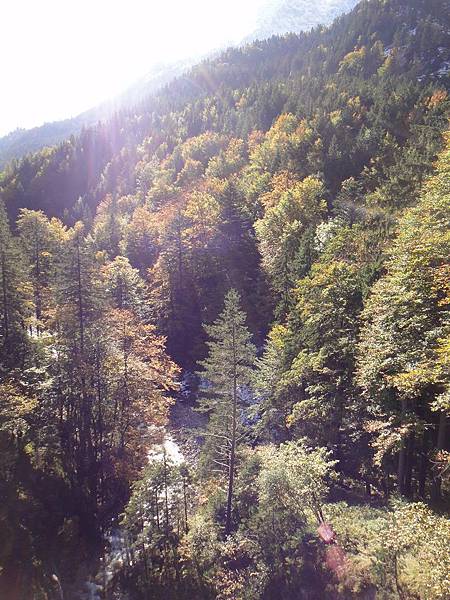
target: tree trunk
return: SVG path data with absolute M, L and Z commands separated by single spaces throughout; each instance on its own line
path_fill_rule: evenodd
M 187 498 L 186 483 L 186 479 L 184 476 L 183 481 L 183 491 L 184 509 L 185 529 L 185 533 L 188 533 L 188 509 Z
M 414 460 L 415 440 L 415 436 L 413 432 L 408 438 L 406 448 L 406 460 L 405 471 L 404 492 L 407 497 L 411 499 L 413 495 L 412 490 L 412 480 Z
M 6 253 L 2 252 L 1 262 L 2 266 L 2 284 L 3 306 L 3 328 L 4 342 L 8 341 L 9 333 L 9 324 L 8 307 L 7 288 L 6 265 L 6 259 L 5 254 Z
M 235 458 L 236 441 L 237 419 L 237 376 L 236 343 L 236 336 L 235 327 L 233 324 L 233 395 L 232 418 L 232 433 L 230 454 L 229 467 L 229 475 L 227 500 L 226 523 L 225 534 L 229 535 L 231 531 L 232 504 L 234 480 Z
M 445 448 L 446 440 L 447 420 L 447 416 L 445 412 L 441 412 L 439 421 L 437 437 L 436 448 L 437 453 Z M 439 501 L 441 498 L 441 485 L 442 483 L 440 473 L 436 472 L 433 478 L 432 491 L 432 499 L 435 501 Z
M 419 497 L 423 499 L 425 498 L 426 482 L 428 467 L 428 446 L 427 433 L 425 432 L 423 436 L 423 440 L 422 449 L 421 453 L 419 466 L 418 485 L 418 493 Z
M 164 448 L 163 456 L 164 478 L 164 487 L 165 509 L 165 532 L 167 536 L 169 529 L 169 518 L 168 495 L 168 490 L 167 471 L 167 467 L 166 452 Z
M 407 440 L 403 438 L 401 448 L 399 454 L 398 464 L 397 481 L 398 490 L 401 495 L 403 495 L 405 490 L 405 479 L 406 457 L 406 448 Z M 406 400 L 401 400 L 401 424 L 403 425 L 405 420 L 406 412 L 406 407 L 407 405 Z

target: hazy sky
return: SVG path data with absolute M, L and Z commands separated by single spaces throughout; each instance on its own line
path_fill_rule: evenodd
M 30 127 L 76 115 L 121 91 L 147 72 L 152 64 L 201 53 L 241 38 L 251 30 L 257 8 L 264 0 L 3 0 L 1 10 L 0 45 L 1 66 L 0 119 L 0 136 L 18 127 Z

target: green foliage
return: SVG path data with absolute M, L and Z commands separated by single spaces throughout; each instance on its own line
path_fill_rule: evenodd
M 258 478 L 259 498 L 262 509 L 277 506 L 277 510 L 281 512 L 285 511 L 289 514 L 289 518 L 293 518 L 300 522 L 306 522 L 309 510 L 320 522 L 322 511 L 322 505 L 329 489 L 326 481 L 336 463 L 330 459 L 330 454 L 325 450 L 321 448 L 314 450 L 308 449 L 303 441 L 287 442 L 278 448 L 264 448 L 262 459 L 262 468 Z
M 348 561 L 346 573 L 342 583 L 347 592 L 355 592 L 375 586 L 377 590 L 377 598 L 410 597 L 428 598 L 432 600 L 443 599 L 448 596 L 449 589 L 448 570 L 448 547 L 450 532 L 448 520 L 445 516 L 439 516 L 422 503 L 410 503 L 394 501 L 389 510 L 365 507 L 349 506 L 344 503 L 326 505 L 324 511 L 336 530 L 339 541 L 347 552 Z
M 0 345 L 1 371 L 7 371 L 23 364 L 26 348 L 28 342 L 25 329 L 30 320 L 32 307 L 31 290 L 27 278 L 26 266 L 16 239 L 11 235 L 7 215 L 3 203 L 0 203 L 0 282 L 1 287 L 0 300 Z
M 326 446 L 333 450 L 335 458 L 340 461 L 339 468 L 354 472 L 358 467 L 352 452 L 356 441 L 355 430 L 358 425 L 357 394 L 353 380 L 358 317 L 361 306 L 361 284 L 356 266 L 342 260 L 330 259 L 324 255 L 313 267 L 309 275 L 300 281 L 296 292 L 297 303 L 290 313 L 290 329 L 287 336 L 288 367 L 280 379 L 284 397 L 288 400 L 285 410 L 290 412 L 286 422 L 295 435 L 307 435 L 312 442 L 320 446 Z
M 137 269 L 134 269 L 127 258 L 118 255 L 114 260 L 107 264 L 103 269 L 104 284 L 106 288 L 106 292 L 110 298 L 113 306 L 118 309 L 130 310 L 146 322 L 149 311 L 147 305 L 148 290 Z
M 258 418 L 255 428 L 257 435 L 261 437 L 266 437 L 274 441 L 280 441 L 288 435 L 287 424 L 287 419 L 290 413 L 290 404 L 284 393 L 285 389 L 282 382 L 286 359 L 285 352 L 287 329 L 281 325 L 277 325 L 269 332 L 262 356 L 256 360 L 256 369 L 252 383 L 252 386 L 258 397 L 258 402 L 256 406 L 256 414 Z
M 379 461 L 387 454 L 400 451 L 400 463 L 405 443 L 413 434 L 424 435 L 424 428 L 437 427 L 432 411 L 440 408 L 439 399 L 444 396 L 448 387 L 448 374 L 442 359 L 442 346 L 449 330 L 448 313 L 448 290 L 445 282 L 450 252 L 449 228 L 448 149 L 441 155 L 436 174 L 427 183 L 417 206 L 406 211 L 399 224 L 399 235 L 392 248 L 386 274 L 374 286 L 363 313 L 364 322 L 359 349 L 359 363 L 358 376 L 364 395 L 373 401 L 368 413 L 380 423 L 371 429 L 376 435 L 374 443 Z M 445 434 L 445 417 L 441 416 L 435 445 L 441 450 Z M 400 480 L 399 485 L 402 490 L 405 484 Z M 400 471 L 398 477 L 405 477 Z M 391 418 L 386 417 L 386 410 Z
M 311 451 L 302 442 L 284 444 L 279 448 L 268 446 L 255 451 L 247 450 L 242 458 L 236 481 L 236 508 L 241 518 L 240 529 L 222 541 L 217 525 L 212 519 L 207 506 L 200 506 L 196 515 L 190 522 L 190 530 L 181 542 L 181 553 L 186 569 L 217 598 L 234 598 L 242 600 L 261 598 L 276 598 L 283 594 L 294 597 L 299 585 L 304 589 L 313 589 L 320 584 L 311 577 L 309 581 L 304 581 L 306 542 L 310 522 L 315 523 L 328 488 L 327 482 L 334 464 L 323 449 Z M 210 496 L 208 504 L 213 503 Z
M 240 297 L 236 290 L 231 289 L 225 297 L 224 308 L 218 319 L 212 324 L 204 327 L 211 341 L 207 342 L 209 350 L 208 357 L 201 364 L 202 368 L 201 375 L 205 382 L 205 396 L 201 406 L 204 411 L 209 413 L 222 403 L 219 399 L 224 398 L 223 403 L 228 403 L 233 396 L 236 386 L 238 395 L 243 399 L 244 387 L 250 383 L 252 376 L 252 368 L 255 358 L 255 348 L 251 341 L 251 335 L 245 325 L 246 317 L 240 307 Z
M 269 276 L 273 287 L 280 299 L 281 311 L 285 312 L 289 304 L 290 292 L 296 280 L 307 272 L 311 265 L 313 252 L 312 243 L 312 233 L 325 214 L 325 203 L 323 199 L 324 192 L 323 185 L 315 178 L 309 177 L 285 191 L 280 191 L 280 196 L 275 205 L 268 208 L 263 218 L 254 224 L 260 244 L 263 265 Z
M 201 375 L 204 381 L 204 397 L 200 400 L 199 410 L 208 414 L 208 426 L 205 433 L 206 441 L 203 452 L 203 462 L 211 474 L 215 472 L 224 475 L 227 479 L 228 492 L 226 514 L 226 533 L 229 534 L 231 530 L 233 505 L 233 490 L 237 459 L 236 454 L 239 445 L 245 437 L 244 419 L 245 415 L 245 402 L 252 376 L 256 350 L 251 341 L 251 335 L 245 325 L 246 315 L 240 310 L 240 296 L 233 288 L 225 297 L 224 310 L 213 324 L 205 327 L 211 341 L 207 342 L 209 350 L 208 357 L 200 364 L 203 368 Z
M 91 565 L 102 531 L 116 526 L 121 512 L 125 554 L 102 595 L 135 598 L 266 600 L 329 597 L 446 598 L 448 529 L 444 516 L 433 510 L 448 508 L 449 323 L 448 148 L 434 165 L 448 121 L 448 99 L 442 67 L 449 59 L 446 14 L 443 0 L 371 0 L 327 28 L 258 42 L 205 62 L 139 106 L 62 143 L 12 163 L 0 177 L 0 275 L 0 479 L 1 505 L 0 596 L 9 597 L 12 583 L 22 597 L 59 598 L 52 573 L 60 577 L 65 597 L 73 594 L 74 562 Z M 173 359 L 186 370 L 203 369 L 178 399 L 174 419 L 197 399 L 205 420 L 189 438 L 186 466 L 148 453 L 166 425 L 179 371 Z M 387 509 L 371 508 L 394 491 L 432 504 L 399 504 Z M 338 542 L 326 550 L 316 533 L 317 520 L 331 520 Z M 329 502 L 344 496 L 351 505 Z

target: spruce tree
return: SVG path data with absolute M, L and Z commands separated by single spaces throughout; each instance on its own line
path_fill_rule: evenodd
M 5 206 L 0 199 L 0 372 L 10 370 L 17 367 L 23 368 L 26 354 L 27 338 L 26 333 L 32 306 L 30 287 L 27 282 L 27 275 L 22 254 L 16 240 L 11 233 Z
M 208 464 L 213 471 L 224 472 L 227 478 L 227 497 L 225 533 L 230 534 L 232 524 L 233 492 L 236 465 L 236 451 L 239 443 L 243 438 L 242 425 L 242 410 L 248 385 L 251 380 L 256 354 L 256 350 L 251 341 L 251 335 L 245 325 L 246 315 L 240 308 L 240 296 L 236 290 L 232 289 L 226 294 L 224 309 L 215 322 L 205 328 L 210 340 L 207 344 L 209 349 L 208 357 L 201 364 L 203 368 L 201 375 L 205 381 L 204 388 L 205 397 L 200 400 L 200 410 L 209 414 L 209 422 L 206 434 L 207 441 L 204 450 Z

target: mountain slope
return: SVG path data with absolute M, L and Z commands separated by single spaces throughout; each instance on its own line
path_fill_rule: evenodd
M 441 74 L 448 59 L 448 14 L 443 0 L 365 0 L 329 28 L 255 43 L 201 63 L 129 112 L 125 111 L 58 145 L 17 161 L 0 176 L 0 193 L 10 217 L 0 201 L 0 426 L 1 508 L 0 597 L 48 598 L 93 596 L 185 600 L 311 598 L 409 597 L 442 600 L 447 597 L 449 528 L 443 513 L 450 505 L 446 426 L 448 371 L 448 153 L 441 156 L 434 179 L 425 182 L 435 167 L 449 116 L 448 80 Z M 149 445 L 160 438 L 175 391 L 183 417 L 172 434 L 186 440 L 186 465 L 171 464 L 170 455 L 156 465 Z M 189 419 L 189 406 L 201 398 L 202 418 Z M 185 370 L 181 386 L 175 385 L 173 360 Z M 405 498 L 388 504 L 384 499 L 395 494 Z M 206 366 L 206 377 L 193 375 Z
M 319 1 L 311 0 L 269 0 L 261 9 L 255 30 L 246 37 L 245 41 L 253 41 L 257 39 L 264 39 L 274 35 L 281 35 L 292 32 L 308 31 L 318 25 L 327 25 L 340 15 L 351 10 L 357 4 L 358 0 L 323 0 Z
M 30 129 L 18 129 L 1 138 L 0 139 L 0 170 L 10 161 L 47 146 L 53 146 L 68 138 L 72 135 L 78 135 L 83 128 L 94 126 L 97 122 L 109 120 L 115 113 L 140 103 L 149 95 L 153 93 L 187 70 L 196 63 L 198 59 L 194 58 L 178 61 L 174 63 L 157 65 L 150 70 L 148 74 L 118 96 L 99 105 L 73 118 L 47 123 L 41 126 Z
M 87 130 L 74 140 L 64 142 L 61 146 L 27 158 L 5 172 L 0 180 L 0 188 L 13 220 L 20 207 L 42 208 L 50 214 L 61 215 L 82 197 L 92 211 L 105 193 L 112 191 L 120 178 L 123 193 L 134 185 L 134 165 L 138 162 L 137 147 L 150 136 L 154 145 L 165 139 L 169 149 L 187 137 L 212 129 L 222 132 L 232 130 L 239 136 L 253 128 L 267 130 L 282 110 L 293 110 L 307 116 L 323 98 L 329 76 L 336 77 L 336 85 L 347 87 L 345 71 L 360 76 L 359 71 L 369 73 L 374 67 L 369 54 L 351 54 L 357 46 L 373 47 L 373 53 L 385 53 L 379 60 L 386 60 L 397 77 L 391 80 L 398 86 L 403 77 L 414 87 L 425 87 L 428 81 L 447 81 L 440 74 L 443 65 L 450 60 L 448 16 L 443 1 L 436 1 L 431 5 L 423 0 L 405 4 L 399 0 L 387 2 L 363 2 L 348 15 L 339 19 L 330 29 L 265 41 L 239 49 L 230 49 L 218 57 L 203 62 L 131 111 L 125 111 L 110 121 Z M 200 109 L 209 112 L 214 105 L 215 117 L 199 118 Z M 399 140 L 404 140 L 404 125 L 398 125 Z M 88 171 L 84 171 L 87 156 L 91 156 Z M 341 66 L 341 61 L 347 56 L 348 65 Z M 377 38 L 379 47 L 372 46 Z M 244 98 L 239 104 L 235 97 Z
M 141 102 L 148 96 L 185 72 L 200 60 L 194 56 L 168 65 L 163 64 L 153 67 L 146 76 L 114 99 L 103 103 L 75 117 L 61 121 L 48 123 L 28 130 L 20 129 L 0 138 L 0 169 L 13 159 L 47 146 L 52 146 L 73 135 L 79 134 L 84 127 L 88 127 L 110 118 L 115 112 L 128 109 Z M 305 31 L 319 24 L 329 24 L 334 18 L 353 7 L 357 0 L 322 0 L 315 2 L 308 0 L 272 0 L 261 8 L 256 29 L 241 42 L 247 43 L 252 41 L 286 33 Z

